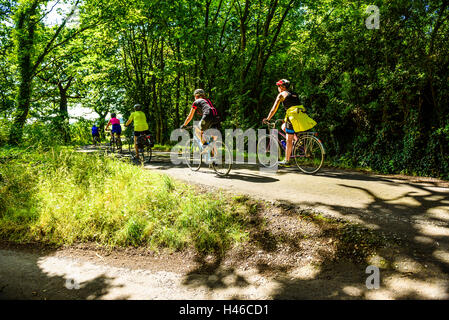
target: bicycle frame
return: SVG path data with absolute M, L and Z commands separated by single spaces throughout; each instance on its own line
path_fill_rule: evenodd
M 294 134 L 294 140 L 295 140 L 292 146 L 292 153 L 290 158 L 293 159 L 297 157 L 294 153 L 295 148 L 296 144 L 300 141 L 302 137 L 307 136 L 315 136 L 322 145 L 322 143 L 320 139 L 318 139 L 318 133 L 316 132 L 299 132 Z M 275 136 L 271 134 L 270 135 L 277 143 L 282 150 L 283 150 L 284 154 L 286 153 L 286 147 L 283 146 L 278 136 Z M 278 135 L 281 135 L 285 140 L 287 143 L 287 134 L 282 130 L 278 130 Z M 281 121 L 283 122 L 284 121 L 279 119 L 274 122 L 275 123 L 270 123 L 268 124 L 269 128 L 274 129 L 276 125 L 277 122 Z M 325 151 L 324 147 L 323 145 L 323 150 L 325 154 Z M 305 155 L 301 156 L 298 157 L 305 157 Z
M 194 129 L 194 133 L 193 138 L 196 143 L 201 151 L 201 154 L 205 154 L 207 151 L 208 157 L 207 161 L 210 161 L 211 159 L 211 152 L 214 148 L 215 150 L 215 140 L 212 140 L 205 148 L 203 145 L 201 138 L 199 137 L 198 136 L 196 131 L 200 131 L 202 135 L 204 139 L 205 138 L 204 134 L 199 128 L 194 126 L 193 129 Z

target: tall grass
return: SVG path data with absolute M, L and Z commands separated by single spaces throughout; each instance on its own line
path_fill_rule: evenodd
M 79 242 L 94 242 L 109 246 L 148 246 L 153 248 L 168 247 L 176 250 L 191 246 L 202 252 L 210 252 L 223 250 L 246 239 L 245 225 L 247 210 L 244 204 L 238 203 L 219 195 L 197 193 L 193 187 L 173 180 L 167 176 L 148 171 L 121 161 L 94 154 L 83 154 L 60 148 L 60 149 L 39 150 L 7 159 L 0 152 L 0 162 L 3 158 L 0 182 L 0 238 L 22 243 L 39 241 L 54 244 L 71 244 Z

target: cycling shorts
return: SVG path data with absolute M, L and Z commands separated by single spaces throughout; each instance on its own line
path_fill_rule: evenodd
M 205 131 L 212 128 L 213 129 L 219 129 L 220 121 L 218 118 L 212 116 L 206 115 L 205 116 L 204 115 L 200 121 L 199 125 L 199 129 L 200 127 L 201 131 Z
M 147 130 L 145 131 L 134 131 L 134 136 L 136 137 L 140 137 L 138 136 L 149 134 L 149 131 Z
M 289 121 L 291 120 L 287 120 L 285 128 L 285 132 L 288 134 L 295 134 L 295 132 L 293 126 L 293 124 Z
M 122 128 L 121 130 L 121 125 L 119 124 L 113 124 L 112 127 L 111 133 L 112 131 L 112 133 L 121 134 Z

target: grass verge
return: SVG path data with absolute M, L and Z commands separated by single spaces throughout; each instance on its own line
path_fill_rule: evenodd
M 0 183 L 0 238 L 18 243 L 39 242 L 58 245 L 89 241 L 108 246 L 148 246 L 154 248 L 165 247 L 176 250 L 192 245 L 200 252 L 213 252 L 222 251 L 234 244 L 244 241 L 247 237 L 245 229 L 245 204 L 232 201 L 219 194 L 196 192 L 192 186 L 176 182 L 167 176 L 155 173 L 117 160 L 94 154 L 87 155 L 74 152 L 69 149 L 57 148 L 46 150 L 42 149 L 25 152 L 6 150 L 0 151 L 0 159 L 2 163 Z

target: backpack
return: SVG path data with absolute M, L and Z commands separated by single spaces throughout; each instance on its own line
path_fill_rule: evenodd
M 217 109 L 213 106 L 212 102 L 208 99 L 204 99 L 209 105 L 211 109 L 212 113 L 209 113 L 210 117 L 214 120 L 215 123 L 217 123 L 221 121 L 221 118 L 219 113 Z

